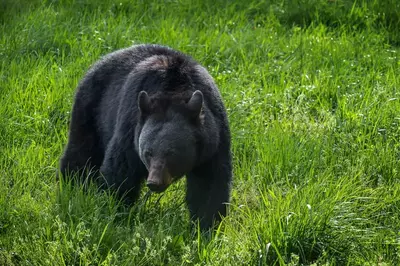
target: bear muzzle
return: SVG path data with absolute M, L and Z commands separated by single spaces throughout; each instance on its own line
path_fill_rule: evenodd
M 167 168 L 166 168 L 164 163 L 156 162 L 155 163 L 151 163 L 148 176 L 146 186 L 152 191 L 158 193 L 164 192 L 170 185 L 172 183 L 173 179 Z

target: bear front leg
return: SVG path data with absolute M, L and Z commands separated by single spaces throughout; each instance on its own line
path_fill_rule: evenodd
M 216 156 L 187 175 L 187 193 L 186 198 L 191 217 L 194 220 L 199 219 L 201 230 L 208 229 L 214 226 L 215 222 L 219 222 L 223 216 L 226 216 L 227 212 L 227 204 L 229 203 L 231 186 L 232 174 L 231 158 L 229 152 L 220 152 Z
M 114 189 L 117 191 L 117 195 L 121 198 L 123 197 L 125 203 L 130 204 L 137 200 L 140 192 L 141 185 L 146 175 L 144 172 L 142 163 L 133 146 L 133 140 L 125 140 L 115 135 L 111 140 L 107 148 L 102 166 L 101 165 L 100 171 L 103 176 L 103 181 L 101 181 L 106 187 Z

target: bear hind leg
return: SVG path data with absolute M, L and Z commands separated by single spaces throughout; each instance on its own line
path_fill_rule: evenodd
M 60 161 L 60 173 L 65 178 L 76 178 L 80 182 L 84 181 L 86 177 L 94 175 L 100 168 L 103 158 L 103 153 L 96 130 L 92 121 L 78 119 L 75 111 L 71 120 L 69 139 L 63 155 Z

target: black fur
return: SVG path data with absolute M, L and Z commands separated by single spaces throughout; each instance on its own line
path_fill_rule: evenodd
M 180 175 L 187 175 L 187 203 L 192 219 L 199 218 L 201 228 L 206 229 L 211 227 L 215 221 L 226 215 L 226 205 L 229 201 L 232 175 L 230 144 L 230 134 L 227 116 L 220 94 L 212 78 L 205 69 L 187 55 L 163 46 L 153 45 L 137 45 L 111 53 L 92 66 L 78 86 L 73 107 L 68 142 L 60 162 L 60 169 L 63 176 L 69 173 L 82 173 L 86 169 L 90 168 L 101 173 L 107 186 L 117 188 L 120 196 L 125 195 L 126 201 L 133 202 L 137 199 L 142 182 L 146 179 L 149 173 L 139 153 L 139 137 L 143 138 L 143 149 L 154 150 L 158 159 L 172 151 L 174 158 L 166 158 L 170 168 Z M 204 102 L 200 113 L 193 114 L 185 105 L 197 89 L 202 93 Z M 143 90 L 149 95 L 148 112 L 138 108 L 138 94 Z M 185 165 L 176 165 L 183 161 Z M 178 147 L 180 143 L 187 146 Z M 146 131 L 142 130 L 146 124 Z

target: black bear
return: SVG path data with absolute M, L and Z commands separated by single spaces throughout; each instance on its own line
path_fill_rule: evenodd
M 182 176 L 186 176 L 186 200 L 192 219 L 199 219 L 201 229 L 207 229 L 226 214 L 230 196 L 232 176 L 232 164 L 230 131 L 226 111 L 217 87 L 207 70 L 191 57 L 183 53 L 164 46 L 145 44 L 119 50 L 105 56 L 91 67 L 79 84 L 75 95 L 69 131 L 68 142 L 60 162 L 60 171 L 63 176 L 74 173 L 80 173 L 84 170 L 91 169 L 100 174 L 104 186 L 117 189 L 118 194 L 131 204 L 138 198 L 142 183 L 147 179 L 147 186 L 151 191 L 160 192 L 165 191 L 169 185 Z

